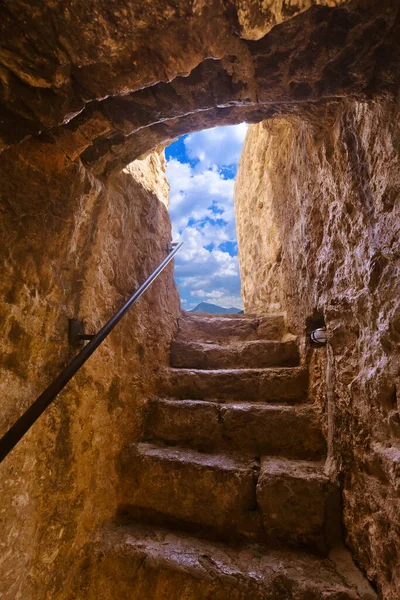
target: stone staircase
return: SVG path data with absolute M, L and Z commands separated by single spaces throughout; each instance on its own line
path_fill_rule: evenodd
M 372 599 L 375 595 L 341 545 L 339 493 L 324 474 L 325 441 L 312 406 L 307 403 L 307 369 L 301 365 L 296 339 L 285 334 L 283 317 L 279 315 L 260 317 L 234 316 L 212 317 L 184 314 L 180 320 L 178 335 L 171 348 L 171 367 L 161 375 L 158 396 L 149 399 L 145 411 L 143 441 L 126 448 L 120 459 L 121 487 L 120 520 L 105 529 L 97 540 L 99 583 L 105 577 L 118 582 L 119 597 L 142 600 L 259 600 L 264 599 L 323 600 Z M 102 599 L 101 584 L 89 597 Z

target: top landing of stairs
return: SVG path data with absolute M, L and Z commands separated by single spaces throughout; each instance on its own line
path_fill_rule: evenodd
M 183 312 L 178 323 L 179 328 L 178 331 L 177 340 L 195 340 L 199 342 L 216 342 L 221 341 L 234 340 L 239 338 L 243 341 L 256 340 L 281 340 L 285 332 L 285 323 L 283 314 L 273 314 L 262 316 L 249 315 L 245 314 L 221 315 L 215 315 L 197 314 Z

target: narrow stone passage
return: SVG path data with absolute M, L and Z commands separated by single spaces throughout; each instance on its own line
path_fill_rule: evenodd
M 157 600 L 162 598 L 221 599 L 371 599 L 376 597 L 341 544 L 339 492 L 324 473 L 325 440 L 312 405 L 307 402 L 307 367 L 301 364 L 296 339 L 285 332 L 284 318 L 279 315 L 260 317 L 243 316 L 211 317 L 184 314 L 180 319 L 178 335 L 171 348 L 171 367 L 160 377 L 158 397 L 148 398 L 142 442 L 126 448 L 120 460 L 122 496 L 119 519 L 99 535 L 96 567 L 104 576 L 112 578 L 122 597 Z M 90 598 L 103 598 L 94 576 Z

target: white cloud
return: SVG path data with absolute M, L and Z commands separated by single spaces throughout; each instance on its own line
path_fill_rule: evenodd
M 241 308 L 239 267 L 237 256 L 231 256 L 228 252 L 224 252 L 218 248 L 207 249 L 204 245 L 203 235 L 194 227 L 187 227 L 179 238 L 185 242 L 182 249 L 175 257 L 175 276 L 183 295 L 196 300 L 191 307 L 195 306 L 199 301 L 204 300 L 226 307 L 234 306 Z
M 167 175 L 170 186 L 170 213 L 173 225 L 174 236 L 182 231 L 188 224 L 190 220 L 199 221 L 207 217 L 212 220 L 221 219 L 229 223 L 234 222 L 233 196 L 234 180 L 224 178 L 219 172 L 216 167 L 198 172 L 187 163 L 181 163 L 173 158 L 167 162 Z M 235 226 L 229 228 L 231 236 L 236 237 Z
M 173 228 L 173 239 L 184 241 L 184 246 L 175 259 L 175 276 L 181 292 L 182 301 L 187 311 L 203 300 L 228 308 L 232 306 L 241 307 L 240 284 L 233 199 L 234 179 L 225 177 L 221 170 L 224 165 L 235 165 L 238 161 L 247 126 L 243 124 L 238 126 L 217 128 L 189 135 L 184 141 L 186 152 L 192 160 L 197 160 L 198 164 L 181 163 L 175 158 L 170 158 L 167 163 L 167 175 L 170 185 L 170 212 Z
M 206 276 L 208 280 L 212 277 L 239 277 L 237 256 L 231 256 L 228 252 L 224 252 L 217 248 L 208 249 L 204 243 L 204 239 L 200 231 L 194 227 L 187 227 L 183 232 L 179 239 L 184 242 L 184 246 L 181 251 L 177 254 L 175 261 L 175 267 L 176 277 L 194 278 L 200 282 L 202 277 Z M 197 284 L 191 281 L 191 284 L 196 290 Z M 186 287 L 187 282 L 183 283 Z
M 190 134 L 184 141 L 187 153 L 190 159 L 199 161 L 198 170 L 208 168 L 213 165 L 223 166 L 237 164 L 239 160 L 243 143 L 247 130 L 248 125 L 245 122 L 235 126 L 226 126 L 213 128 Z

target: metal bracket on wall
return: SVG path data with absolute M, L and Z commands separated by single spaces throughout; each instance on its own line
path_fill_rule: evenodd
M 84 322 L 78 319 L 73 318 L 68 320 L 68 332 L 69 344 L 76 347 L 81 345 L 85 341 L 89 341 L 94 338 L 94 335 L 84 334 Z
M 327 336 L 326 327 L 322 327 L 316 329 L 311 332 L 310 337 L 312 342 L 317 345 L 321 346 L 325 346 L 327 342 Z
M 179 244 L 179 242 L 171 242 L 167 244 L 167 252 L 169 253 L 176 248 Z

